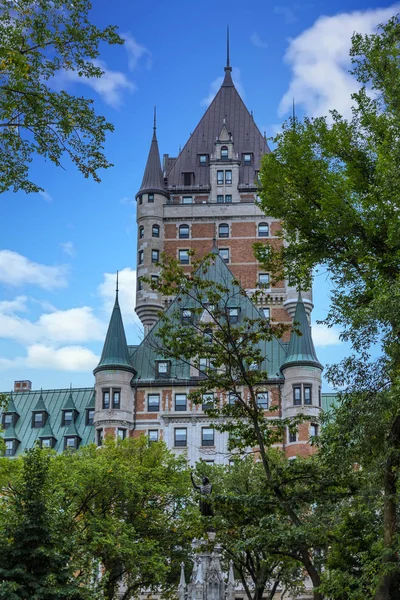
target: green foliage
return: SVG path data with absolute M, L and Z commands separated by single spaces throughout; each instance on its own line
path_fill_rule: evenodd
M 331 308 L 325 323 L 340 326 L 343 338 L 352 343 L 355 354 L 329 370 L 328 375 L 333 383 L 343 388 L 339 405 L 321 443 L 322 453 L 340 468 L 341 460 L 350 465 L 357 461 L 376 483 L 376 494 L 384 493 L 378 531 L 380 537 L 374 551 L 359 560 L 358 582 L 368 580 L 372 587 L 368 590 L 360 584 L 346 595 L 337 595 L 342 584 L 328 588 L 334 598 L 360 598 L 364 593 L 370 598 L 375 576 L 375 599 L 397 598 L 400 583 L 398 474 L 400 470 L 400 406 L 399 402 L 400 350 L 400 212 L 400 186 L 398 174 L 400 169 L 400 22 L 396 15 L 374 35 L 354 34 L 352 42 L 353 73 L 362 87 L 353 96 L 354 106 L 351 120 L 346 120 L 334 110 L 329 118 L 291 119 L 276 138 L 276 152 L 264 157 L 260 177 L 262 186 L 260 206 L 265 213 L 282 220 L 282 233 L 290 245 L 279 250 L 257 244 L 256 255 L 278 276 L 287 276 L 307 287 L 310 283 L 310 273 L 317 266 L 328 271 L 334 286 Z M 381 356 L 371 358 L 371 348 L 380 348 Z M 380 570 L 375 571 L 379 561 L 374 552 L 381 547 Z M 358 577 L 354 572 L 351 587 Z M 335 577 L 340 577 L 335 566 Z
M 103 71 L 96 60 L 99 55 L 99 43 L 120 44 L 124 41 L 116 34 L 116 27 L 110 26 L 100 29 L 90 22 L 88 14 L 92 4 L 87 0 L 77 0 L 73 2 L 62 0 L 19 1 L 1 0 L 0 5 L 0 193 L 10 188 L 15 191 L 36 192 L 43 188 L 29 179 L 29 164 L 35 155 L 39 155 L 61 167 L 63 154 L 68 156 L 84 176 L 99 181 L 98 169 L 112 166 L 103 154 L 103 148 L 106 132 L 114 129 L 103 117 L 97 115 L 92 107 L 93 101 L 71 95 L 64 91 L 54 91 L 54 77 L 70 72 L 84 78 L 101 77 Z

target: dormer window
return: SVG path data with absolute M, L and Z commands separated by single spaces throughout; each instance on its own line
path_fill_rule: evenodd
M 222 146 L 221 149 L 221 159 L 223 160 L 227 160 L 228 158 L 228 147 L 226 146 Z
M 62 426 L 68 426 L 73 422 L 74 418 L 74 411 L 72 410 L 63 410 L 62 413 Z
M 235 307 L 231 307 L 233 308 L 228 308 L 228 314 L 229 322 L 232 323 L 237 323 L 239 319 L 239 308 Z
M 16 422 L 16 417 L 18 416 L 14 413 L 4 413 L 2 417 L 2 425 L 5 430 L 12 426 L 14 426 Z
M 200 154 L 199 157 L 199 162 L 200 166 L 206 166 L 208 162 L 208 155 L 206 154 Z
M 54 447 L 55 443 L 56 440 L 54 438 L 50 437 L 45 437 L 40 439 L 40 444 L 41 448 L 45 448 L 50 449 Z
M 251 165 L 252 163 L 252 153 L 244 153 L 243 156 L 243 161 L 244 165 Z
M 181 322 L 184 323 L 191 323 L 192 321 L 192 310 L 183 308 L 181 314 Z
M 80 438 L 77 436 L 65 436 L 64 439 L 64 448 L 65 450 L 70 449 L 70 450 L 79 448 Z
M 5 456 L 6 456 L 10 457 L 15 455 L 17 448 L 18 444 L 18 440 L 12 439 L 10 440 L 5 440 Z
M 47 415 L 48 414 L 43 411 L 34 412 L 32 416 L 32 428 L 42 428 L 45 424 L 47 416 Z
M 157 361 L 156 363 L 157 375 L 160 377 L 169 377 L 170 373 L 170 361 Z
M 95 410 L 94 408 L 88 408 L 90 409 L 86 409 L 86 413 L 85 424 L 88 425 L 93 425 L 94 422 Z

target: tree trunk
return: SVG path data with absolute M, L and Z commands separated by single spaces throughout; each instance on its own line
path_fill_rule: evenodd
M 305 568 L 312 582 L 314 588 L 318 588 L 321 582 L 319 573 L 313 564 L 310 557 L 307 549 L 303 548 L 301 551 L 302 561 Z M 323 600 L 323 595 L 319 592 L 314 589 L 313 592 L 313 596 L 314 600 Z
M 385 554 L 383 562 L 383 572 L 382 577 L 375 594 L 374 600 L 398 600 L 399 596 L 400 575 L 396 547 L 396 540 L 398 531 L 397 508 L 398 503 L 397 496 L 397 472 L 400 465 L 400 417 L 398 414 L 395 419 L 388 437 L 388 456 L 385 463 L 384 470 L 384 498 L 383 517 Z

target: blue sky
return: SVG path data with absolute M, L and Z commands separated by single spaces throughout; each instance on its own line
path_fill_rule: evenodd
M 101 173 L 101 184 L 86 180 L 65 160 L 65 171 L 39 160 L 34 162 L 30 176 L 46 190 L 41 194 L 5 193 L 0 200 L 0 390 L 12 389 L 14 379 L 32 379 L 34 389 L 93 385 L 92 369 L 97 364 L 113 301 L 116 269 L 121 271 L 121 303 L 129 343 L 137 343 L 142 333 L 133 311 L 135 292 L 136 236 L 134 195 L 140 186 L 152 132 L 153 106 L 157 105 L 160 153 L 176 154 L 194 128 L 221 83 L 225 58 L 225 30 L 229 22 L 231 37 L 231 62 L 236 85 L 261 130 L 274 135 L 287 115 L 295 96 L 298 114 L 317 116 L 335 107 L 347 116 L 355 83 L 348 74 L 350 37 L 353 31 L 371 32 L 377 24 L 397 13 L 400 5 L 360 0 L 326 2 L 292 3 L 254 1 L 248 5 L 238 0 L 227 2 L 204 0 L 200 3 L 154 0 L 150 5 L 124 0 L 95 0 L 91 19 L 99 25 L 116 24 L 126 40 L 124 47 L 103 47 L 100 59 L 105 72 L 101 81 L 89 82 L 60 77 L 60 85 L 70 92 L 94 98 L 96 110 L 115 125 L 115 131 L 107 139 L 106 152 L 114 167 Z M 323 364 L 334 362 L 344 356 L 349 349 L 339 341 L 338 332 L 315 326 L 314 332 L 318 355 Z M 315 280 L 313 321 L 323 318 L 329 306 L 329 279 L 322 273 Z

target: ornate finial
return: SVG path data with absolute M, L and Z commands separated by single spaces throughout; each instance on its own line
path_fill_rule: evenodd
M 232 69 L 230 65 L 230 41 L 229 28 L 229 24 L 227 27 L 227 54 L 225 71 L 231 71 Z
M 119 288 L 119 272 L 117 269 L 116 278 L 116 293 L 118 296 Z
M 154 118 L 153 129 L 155 133 L 156 130 L 156 106 L 154 106 Z
M 216 237 L 214 235 L 213 240 L 213 242 L 211 252 L 213 254 L 219 254 L 219 250 L 218 249 Z

